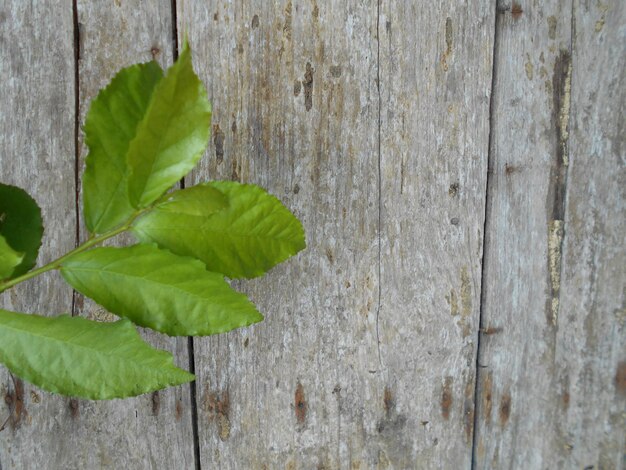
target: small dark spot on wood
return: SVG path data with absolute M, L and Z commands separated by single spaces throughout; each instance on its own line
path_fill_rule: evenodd
M 548 33 L 549 37 L 551 40 L 555 40 L 556 36 L 557 20 L 555 16 L 550 16 L 547 18 L 548 28 Z
M 332 264 L 334 263 L 334 255 L 331 249 L 329 248 L 327 248 L 326 251 L 326 256 L 331 265 Z
M 12 391 L 7 391 L 5 394 L 4 399 L 10 410 L 12 415 L 11 424 L 12 429 L 18 429 L 28 414 L 24 404 L 24 385 L 22 380 L 11 376 L 13 379 L 13 383 L 14 387 Z
M 562 399 L 563 407 L 567 410 L 569 406 L 570 400 L 570 395 L 568 391 L 564 391 L 562 394 Z
M 304 425 L 306 420 L 307 408 L 307 403 L 305 398 L 304 389 L 301 383 L 298 381 L 296 388 L 294 396 L 295 413 L 297 422 L 300 425 Z
M 503 328 L 501 327 L 488 327 L 484 328 L 481 328 L 480 331 L 483 334 L 487 335 L 491 335 L 499 333 L 503 331 Z
M 237 51 L 239 54 L 243 54 L 244 50 L 243 44 L 242 43 L 238 43 L 237 47 Z
M 619 363 L 616 371 L 615 380 L 615 386 L 617 390 L 620 394 L 626 394 L 626 360 Z
M 421 425 L 424 426 L 428 425 L 429 423 L 429 421 L 421 421 Z
M 449 419 L 450 414 L 450 410 L 453 402 L 452 391 L 453 377 L 447 376 L 444 381 L 442 392 L 441 401 L 441 412 L 444 419 Z
M 285 20 L 283 28 L 283 32 L 286 39 L 290 41 L 292 36 L 292 4 L 291 0 L 287 4 L 284 11 L 285 16 Z
M 225 135 L 218 124 L 213 125 L 213 141 L 215 146 L 215 150 L 216 160 L 218 164 L 222 163 L 224 158 L 224 145 Z
M 232 162 L 231 180 L 236 181 L 240 180 L 240 173 L 241 167 L 237 160 L 235 158 Z
M 152 408 L 152 412 L 154 416 L 158 416 L 160 409 L 160 396 L 158 391 L 154 391 L 151 396 Z
M 459 218 L 455 217 L 454 217 L 450 219 L 450 222 L 451 224 L 456 226 L 459 225 Z
M 250 338 L 246 337 L 243 344 L 246 349 L 249 345 L 249 339 Z
M 447 17 L 446 22 L 445 29 L 446 51 L 448 55 L 452 53 L 453 45 L 453 28 L 452 21 L 450 17 Z
M 385 26 L 387 34 L 391 32 L 392 22 L 388 20 L 387 19 Z
M 35 404 L 41 403 L 40 402 L 41 400 L 40 395 L 33 391 L 30 392 L 31 401 Z
M 13 423 L 14 427 L 17 427 L 26 418 L 28 414 L 24 402 L 24 382 L 20 379 L 15 379 L 15 390 L 14 413 L 15 419 Z
M 450 184 L 448 192 L 449 196 L 453 197 L 457 195 L 459 191 L 459 183 L 457 182 L 453 182 L 455 183 Z
M 183 410 L 182 403 L 179 401 L 177 401 L 175 407 L 175 418 L 178 422 L 182 418 L 182 414 Z
M 297 183 L 294 185 L 293 192 L 294 194 L 298 194 L 300 192 L 300 188 L 298 184 Z
M 520 4 L 514 2 L 512 5 L 511 9 L 511 13 L 514 20 L 518 20 L 522 15 L 523 14 L 523 10 Z
M 216 392 L 210 392 L 203 401 L 203 408 L 207 410 L 210 420 L 217 422 L 217 433 L 220 440 L 225 441 L 230 437 L 229 402 L 229 393 L 227 389 L 220 394 Z
M 76 315 L 83 310 L 84 306 L 84 296 L 80 295 L 75 295 L 74 298 L 74 309 L 73 316 Z
M 216 21 L 218 21 L 219 17 L 219 16 L 218 12 L 215 12 L 213 16 L 213 20 Z
M 314 70 L 309 62 L 307 62 L 305 74 L 302 83 L 304 89 L 305 105 L 306 110 L 309 112 L 313 105 L 312 95 L 313 91 Z
M 336 78 L 340 77 L 342 73 L 342 69 L 341 65 L 333 65 L 335 66 L 330 66 L 330 72 L 332 76 Z
M 383 402 L 386 416 L 389 417 L 394 410 L 395 408 L 395 401 L 392 393 L 390 388 L 389 387 L 385 387 L 383 397 Z
M 482 392 L 481 390 L 482 399 L 483 417 L 486 423 L 491 423 L 492 405 L 493 374 L 490 371 L 486 376 L 484 381 L 482 385 Z
M 346 280 L 344 285 L 347 290 L 349 287 L 350 289 L 351 285 L 350 281 Z
M 474 408 L 472 399 L 466 397 L 464 404 L 463 416 L 464 422 L 464 427 L 466 442 L 471 443 L 473 435 L 474 429 Z M 468 383 L 467 388 L 471 388 L 471 384 Z
M 314 19 L 317 19 L 319 16 L 319 9 L 317 3 L 315 3 L 313 8 L 312 11 L 312 15 Z
M 79 404 L 78 400 L 75 398 L 71 398 L 68 404 L 71 418 L 74 419 L 78 418 L 80 413 Z
M 509 419 L 511 411 L 511 395 L 507 392 L 502 396 L 499 409 L 499 421 L 501 426 L 505 426 Z
M 299 95 L 301 91 L 301 83 L 300 81 L 296 79 L 294 82 L 293 92 L 295 97 L 299 96 Z
M 338 384 L 336 384 L 334 388 L 332 393 L 338 395 L 340 394 L 341 390 L 341 386 Z
M 232 121 L 231 130 L 234 133 L 238 132 L 237 131 L 237 127 L 236 120 L 234 120 Z
M 255 14 L 252 19 L 251 25 L 252 29 L 258 28 L 259 26 L 259 18 L 257 14 Z
M 377 431 L 380 434 L 385 434 L 391 437 L 395 437 L 401 434 L 403 429 L 405 426 L 408 418 L 404 415 L 393 412 L 388 416 L 386 416 L 378 422 Z
M 155 46 L 153 46 L 150 51 L 150 52 L 152 56 L 153 60 L 156 60 L 161 52 L 159 48 Z
M 505 165 L 505 175 L 509 176 L 510 175 L 515 172 L 519 170 L 519 168 L 518 166 L 507 163 Z

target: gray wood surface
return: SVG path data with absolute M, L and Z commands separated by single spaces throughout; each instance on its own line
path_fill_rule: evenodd
M 379 420 L 386 418 L 383 396 L 385 386 L 379 366 L 376 330 L 376 311 L 378 300 L 378 167 L 377 10 L 374 2 L 247 2 L 243 6 L 226 1 L 179 2 L 179 33 L 189 32 L 198 72 L 206 83 L 213 106 L 213 145 L 192 182 L 215 177 L 259 183 L 283 200 L 303 221 L 307 236 L 308 250 L 261 279 L 240 284 L 267 317 L 256 327 L 195 341 L 200 449 L 202 468 L 310 468 L 367 467 L 378 460 L 379 447 L 369 436 L 378 437 Z
M 380 15 L 381 151 L 381 298 L 379 316 L 380 356 L 384 385 L 392 398 L 393 414 L 382 434 L 385 457 L 395 468 L 468 468 L 471 462 L 474 407 L 473 403 L 481 285 L 481 270 L 489 130 L 489 101 L 492 67 L 494 11 L 487 2 L 469 2 L 448 0 L 436 2 L 382 2 Z
M 285 200 L 306 223 L 308 251 L 264 279 L 244 286 L 268 317 L 256 328 L 196 342 L 201 460 L 204 466 L 275 468 L 279 466 L 345 468 L 385 466 L 431 468 L 469 464 L 471 457 L 475 355 L 478 319 L 491 74 L 493 10 L 479 7 L 466 10 L 460 2 L 444 2 L 419 9 L 399 2 L 381 4 L 381 12 L 374 2 L 255 3 L 242 9 L 218 0 L 208 7 L 198 2 L 183 2 L 179 12 L 179 31 L 188 30 L 214 105 L 215 146 L 205 168 L 196 173 L 196 180 L 213 177 L 232 178 L 261 183 Z M 417 34 L 433 39 L 421 45 L 419 64 L 415 61 Z M 464 110 L 465 105 L 474 110 L 470 120 Z M 465 85 L 463 75 L 471 77 L 472 85 Z M 413 29 L 418 16 L 420 29 Z
M 308 249 L 261 279 L 233 283 L 255 301 L 267 319 L 256 326 L 192 342 L 198 383 L 128 400 L 97 403 L 57 397 L 10 377 L 2 368 L 0 419 L 10 418 L 0 437 L 0 468 L 221 468 L 225 469 L 508 468 L 626 468 L 625 197 L 626 4 L 618 0 L 594 1 L 571 0 L 475 2 L 440 0 L 434 2 L 201 0 L 13 2 L 0 2 L 0 179 L 27 188 L 42 206 L 47 230 L 38 263 L 45 263 L 71 249 L 86 234 L 77 215 L 76 168 L 82 172 L 86 150 L 74 122 L 83 122 L 90 101 L 120 67 L 154 58 L 166 67 L 177 45 L 188 35 L 197 72 L 207 86 L 214 110 L 210 150 L 185 184 L 211 179 L 230 179 L 261 184 L 283 200 L 304 222 Z M 71 291 L 53 272 L 2 294 L 0 308 L 51 314 L 66 312 L 107 320 L 112 316 Z M 189 367 L 188 341 L 145 333 L 150 343 L 173 352 L 180 367 Z
M 46 155 L 46 167 L 22 157 L 14 167 L 4 168 L 9 159 L 2 159 L 2 176 L 15 173 L 15 183 L 29 189 L 33 171 L 41 180 L 42 188 L 37 192 L 46 222 L 46 237 L 52 237 L 52 245 L 42 247 L 40 261 L 58 256 L 72 247 L 75 241 L 75 207 L 76 201 L 74 176 L 75 146 L 74 136 L 75 91 L 75 38 L 81 47 L 78 52 L 79 118 L 82 123 L 91 100 L 121 67 L 155 58 L 165 66 L 171 64 L 173 48 L 171 6 L 168 1 L 140 9 L 130 3 L 78 2 L 77 18 L 80 36 L 76 39 L 71 1 L 64 3 L 55 16 L 36 8 L 23 13 L 16 11 L 14 3 L 7 11 L 22 18 L 27 26 L 31 22 L 33 30 L 17 29 L 5 41 L 20 43 L 24 37 L 31 37 L 38 54 L 10 54 L 21 68 L 21 74 L 6 70 L 7 80 L 11 80 L 20 88 L 2 91 L 18 106 L 25 106 L 24 115 L 29 116 L 49 94 L 56 100 L 55 109 L 44 108 L 37 120 L 11 119 L 8 124 L 25 122 L 23 129 L 13 127 L 3 130 L 2 136 L 29 140 L 33 128 L 41 132 L 42 139 L 53 139 L 54 144 L 32 150 Z M 140 468 L 145 467 L 192 468 L 194 464 L 194 447 L 189 386 L 180 387 L 126 401 L 95 402 L 58 398 L 26 386 L 24 390 L 23 419 L 29 424 L 22 426 L 18 418 L 5 432 L 13 434 L 10 440 L 2 440 L 0 459 L 9 468 Z M 47 313 L 56 303 L 64 306 L 52 308 L 75 313 L 102 321 L 115 318 L 78 294 L 74 299 L 62 282 L 49 287 L 50 291 L 63 296 L 60 300 L 40 305 L 35 295 L 24 295 L 22 311 Z M 178 365 L 188 368 L 187 339 L 174 340 L 149 334 L 145 335 L 154 345 L 174 352 Z M 23 145 L 6 139 L 3 155 L 10 155 Z M 67 83 L 66 108 L 60 108 L 59 84 Z M 86 152 L 79 132 L 80 174 Z M 46 44 L 56 44 L 53 54 L 56 60 L 46 60 Z M 33 64 L 38 65 L 46 74 L 32 75 Z M 6 379 L 5 394 L 13 394 L 11 381 Z M 30 412 L 30 401 L 37 401 L 38 413 Z M 33 287 L 46 291 L 46 287 L 32 282 Z M 80 226 L 81 240 L 85 237 L 84 228 Z M 39 37 L 41 31 L 53 37 Z M 57 177 L 60 168 L 67 172 Z M 61 58 L 65 61 L 62 68 L 58 63 Z M 61 126 L 63 132 L 50 126 Z M 33 451 L 33 442 L 39 443 Z
M 115 400 L 107 402 L 78 401 L 78 411 L 86 417 L 77 422 L 76 431 L 79 435 L 90 436 L 90 440 L 80 446 L 85 459 L 80 463 L 74 458 L 67 462 L 82 468 L 194 468 L 194 448 L 191 399 L 189 384 L 126 400 Z M 152 2 L 140 5 L 133 2 L 80 0 L 77 4 L 77 17 L 80 32 L 79 89 L 80 122 L 83 123 L 91 101 L 122 67 L 155 59 L 165 68 L 171 64 L 174 50 L 170 1 Z M 185 369 L 189 369 L 187 338 L 172 338 L 143 330 L 143 336 L 154 346 L 174 353 L 176 364 Z M 75 313 L 89 318 L 108 319 L 116 318 L 88 299 L 76 294 Z M 79 173 L 82 174 L 87 150 L 80 132 L 79 137 L 80 159 Z M 112 244 L 131 243 L 133 238 L 129 235 L 112 240 Z M 81 236 L 83 241 L 87 234 L 81 222 Z
M 36 7 L 26 2 L 3 3 L 0 9 L 0 152 L 0 174 L 3 182 L 24 187 L 41 206 L 45 231 L 38 262 L 46 263 L 73 249 L 75 242 L 75 150 L 74 133 L 75 103 L 72 2 L 58 1 Z M 79 452 L 82 437 L 73 433 L 73 412 L 68 399 L 46 393 L 20 380 L 13 381 L 3 367 L 2 371 L 0 423 L 10 416 L 7 426 L 0 436 L 0 464 L 3 469 L 36 468 L 44 464 L 58 468 Z M 72 291 L 56 273 L 48 273 L 4 293 L 0 298 L 0 306 L 10 310 L 48 315 L 72 312 Z
M 626 348 L 624 329 L 624 117 L 624 25 L 626 20 L 623 2 L 584 2 L 550 1 L 539 5 L 528 2 L 498 14 L 497 41 L 486 253 L 484 266 L 483 333 L 480 353 L 476 460 L 477 468 L 624 468 L 624 363 Z

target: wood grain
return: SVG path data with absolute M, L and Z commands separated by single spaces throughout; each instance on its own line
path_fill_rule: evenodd
M 488 129 L 489 86 L 491 82 L 492 13 L 487 7 L 464 12 L 457 1 L 431 6 L 418 13 L 395 3 L 386 4 L 325 2 L 307 4 L 284 2 L 236 8 L 224 2 L 212 2 L 209 9 L 197 2 L 184 2 L 179 9 L 179 31 L 189 30 L 202 78 L 207 82 L 214 105 L 214 145 L 207 165 L 195 175 L 195 181 L 213 177 L 259 182 L 281 197 L 304 220 L 308 239 L 307 251 L 263 280 L 242 284 L 267 315 L 266 322 L 252 329 L 196 343 L 196 365 L 199 375 L 199 424 L 202 466 L 269 468 L 334 468 L 432 466 L 469 463 L 471 456 L 475 339 L 477 334 Z M 473 86 L 462 86 L 461 74 L 465 67 L 474 78 Z M 426 37 L 438 38 L 422 50 L 409 47 Z M 451 290 L 458 298 L 458 317 L 450 315 Z M 476 26 L 465 19 L 465 13 L 481 19 Z M 419 121 L 425 113 L 430 119 L 430 128 Z M 419 33 L 411 20 L 421 15 Z M 466 62 L 455 62 L 452 49 Z M 443 127 L 439 137 L 430 133 Z
M 0 97 L 4 110 L 9 106 L 31 118 L 5 120 L 2 135 L 11 137 L 3 141 L 3 156 L 16 154 L 18 158 L 0 160 L 3 178 L 29 188 L 42 205 L 49 241 L 42 247 L 40 263 L 59 256 L 74 246 L 76 234 L 74 165 L 75 145 L 74 125 L 76 97 L 75 80 L 75 38 L 79 46 L 79 122 L 83 122 L 90 101 L 121 67 L 155 58 L 165 66 L 172 62 L 172 22 L 170 2 L 138 9 L 131 4 L 116 2 L 78 2 L 79 38 L 74 37 L 72 2 L 49 7 L 55 12 L 37 9 L 21 11 L 14 3 L 8 11 L 13 17 L 4 19 L 16 28 L 3 39 L 5 44 L 14 43 L 21 46 L 7 55 L 13 62 L 3 62 L 3 81 L 16 84 Z M 15 397 L 11 382 L 7 378 L 3 391 L 8 407 L 16 416 L 2 437 L 0 460 L 8 468 L 138 468 L 164 466 L 171 468 L 193 468 L 194 461 L 190 395 L 188 386 L 123 401 L 95 402 L 55 397 L 18 381 L 19 396 Z M 53 274 L 54 282 L 33 281 L 26 286 L 27 291 L 10 291 L 11 299 L 29 299 L 5 304 L 9 308 L 25 311 L 58 313 L 72 310 L 72 292 Z M 187 339 L 166 339 L 155 334 L 146 334 L 147 339 L 157 346 L 174 352 L 179 366 L 188 367 Z M 76 296 L 73 313 L 99 320 L 110 320 L 114 317 L 81 296 Z M 80 173 L 86 152 L 79 133 Z M 53 43 L 57 49 L 51 54 L 43 47 Z M 24 142 L 28 142 L 31 150 L 24 152 Z M 86 236 L 81 226 L 81 239 Z
M 77 1 L 78 37 L 74 36 L 73 2 L 58 0 L 35 6 L 15 1 L 0 5 L 0 171 L 2 182 L 24 186 L 42 206 L 46 227 L 39 265 L 67 252 L 86 233 L 76 215 L 75 156 L 82 171 L 86 149 L 74 123 L 83 121 L 90 101 L 120 67 L 154 58 L 166 67 L 172 60 L 177 26 L 179 44 L 188 35 L 196 69 L 207 86 L 214 110 L 210 149 L 186 185 L 214 178 L 258 183 L 282 199 L 305 224 L 308 248 L 261 279 L 233 283 L 255 301 L 267 319 L 253 327 L 194 341 L 197 396 L 187 386 L 129 400 L 94 403 L 53 396 L 2 373 L 0 419 L 11 416 L 0 436 L 0 468 L 305 468 L 623 468 L 626 441 L 625 218 L 626 169 L 624 152 L 626 3 L 573 0 L 470 2 L 443 0 L 428 2 L 286 0 L 231 2 L 225 0 Z M 1 295 L 1 308 L 49 314 L 71 311 L 94 319 L 112 317 L 70 290 L 55 273 L 48 273 Z M 149 342 L 173 352 L 179 365 L 188 368 L 188 341 L 146 333 Z M 197 406 L 197 443 L 192 411 Z
M 560 311 L 556 345 L 556 374 L 561 404 L 556 417 L 556 430 L 562 450 L 555 463 L 564 467 L 624 468 L 626 464 L 626 313 L 626 144 L 624 118 L 626 114 L 626 5 L 618 0 L 600 4 L 576 1 L 574 5 L 574 23 L 569 142 L 569 159 L 563 244 Z
M 394 398 L 395 428 L 381 432 L 381 450 L 394 468 L 468 468 L 471 462 L 474 407 L 475 367 L 480 306 L 481 274 L 489 128 L 489 103 L 492 67 L 494 10 L 487 2 L 444 1 L 424 3 L 381 2 L 380 28 L 381 138 L 381 294 L 379 317 L 380 357 L 385 385 Z
M 298 256 L 260 280 L 238 283 L 253 299 L 267 318 L 260 325 L 212 338 L 195 340 L 200 448 L 202 468 L 326 468 L 367 467 L 378 460 L 377 429 L 386 412 L 382 397 L 385 385 L 379 372 L 375 314 L 378 292 L 378 123 L 377 58 L 377 10 L 375 2 L 328 2 L 254 1 L 236 5 L 226 1 L 194 2 L 178 2 L 179 33 L 188 32 L 197 69 L 207 86 L 214 110 L 212 146 L 191 183 L 210 178 L 232 179 L 259 183 L 284 201 L 304 223 L 309 247 Z
M 552 1 L 538 5 L 526 1 L 498 13 L 497 42 L 486 253 L 483 316 L 484 334 L 481 341 L 476 468 L 621 468 L 624 442 L 623 395 L 619 391 L 620 364 L 624 362 L 624 171 L 623 136 L 624 89 L 623 2 L 600 3 Z
M 75 433 L 79 436 L 90 436 L 89 440 L 78 445 L 84 458 L 82 468 L 194 468 L 194 449 L 191 400 L 189 384 L 130 399 L 107 402 L 77 401 L 80 416 L 75 425 Z M 171 64 L 174 49 L 172 16 L 170 1 L 151 2 L 144 4 L 122 1 L 81 1 L 77 4 L 80 36 L 79 85 L 80 122 L 83 123 L 91 101 L 121 68 L 140 62 L 156 60 L 165 68 Z M 189 369 L 187 338 L 170 338 L 142 328 L 142 336 L 155 347 L 173 352 L 178 367 Z M 89 299 L 77 294 L 74 314 L 101 320 L 116 318 Z M 82 131 L 79 135 L 80 163 L 80 175 L 84 169 L 84 162 L 87 152 Z M 127 244 L 133 241 L 129 235 L 112 240 L 110 244 Z M 83 242 L 87 235 L 81 220 L 81 237 Z
M 44 264 L 72 249 L 75 243 L 74 124 L 75 101 L 72 7 L 71 1 L 53 1 L 37 7 L 28 2 L 15 2 L 0 6 L 0 107 L 2 111 L 0 122 L 0 173 L 3 182 L 24 187 L 41 206 L 45 227 L 44 238 L 37 263 Z M 7 426 L 0 436 L 0 465 L 5 469 L 38 467 L 45 461 L 51 466 L 65 463 L 74 451 L 69 439 L 59 438 L 72 433 L 72 411 L 67 400 L 44 392 L 20 380 L 13 381 L 3 367 L 2 372 L 0 418 L 1 422 L 10 414 Z M 23 312 L 53 315 L 71 311 L 72 291 L 56 273 L 49 273 L 4 293 L 0 299 L 1 308 Z

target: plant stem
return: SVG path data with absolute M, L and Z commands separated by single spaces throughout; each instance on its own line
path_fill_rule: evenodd
M 122 226 L 97 236 L 91 234 L 87 240 L 81 245 L 53 261 L 37 269 L 30 271 L 23 275 L 0 283 L 0 293 L 18 284 L 48 271 L 60 268 L 63 262 L 72 256 L 87 250 L 104 241 L 126 231 L 131 228 L 133 222 L 143 214 L 149 211 L 162 202 L 169 198 L 171 194 L 165 193 L 147 207 L 137 210 Z
M 92 238 L 89 238 L 86 242 L 62 256 L 51 262 L 41 267 L 28 272 L 18 277 L 11 279 L 0 284 L 0 293 L 18 284 L 48 271 L 58 269 L 62 264 L 66 260 L 72 256 L 87 250 L 92 247 L 129 229 L 135 219 L 140 215 L 142 211 L 137 213 L 126 223 L 118 228 Z

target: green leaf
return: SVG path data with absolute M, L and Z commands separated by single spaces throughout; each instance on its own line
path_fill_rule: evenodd
M 67 315 L 48 317 L 11 312 L 0 309 L 0 361 L 18 376 L 50 392 L 90 399 L 107 399 L 133 396 L 193 380 L 193 375 L 174 366 L 172 354 L 155 349 L 143 341 L 128 319 L 110 323 L 102 323 Z
M 275 265 L 285 260 L 305 247 L 304 231 L 300 222 L 279 200 L 258 186 L 225 181 L 217 181 L 201 185 L 217 189 L 226 195 L 229 201 L 229 207 L 209 217 L 205 217 L 188 214 L 167 212 L 158 207 L 135 222 L 132 231 L 143 242 L 155 242 L 160 246 L 180 255 L 192 256 L 204 262 L 209 270 L 222 273 L 231 278 L 254 277 L 261 275 Z
M 220 191 L 212 187 L 204 185 L 197 185 L 185 189 L 172 192 L 164 202 L 157 205 L 156 208 L 160 211 L 168 213 L 181 214 L 192 216 L 204 217 L 209 216 L 227 207 L 228 205 L 228 198 Z
M 22 261 L 24 257 L 23 253 L 19 253 L 15 251 L 9 246 L 4 237 L 0 235 L 0 280 L 9 278 L 12 274 L 14 270 Z
M 263 317 L 245 295 L 234 291 L 220 274 L 207 271 L 200 261 L 175 255 L 152 245 L 137 245 L 124 248 L 103 247 L 87 251 L 73 256 L 62 264 L 61 272 L 66 281 L 78 291 L 94 300 L 115 314 L 129 318 L 135 323 L 171 335 L 209 335 L 227 331 L 261 321 Z
M 162 78 L 163 73 L 159 65 L 154 61 L 146 64 L 139 64 L 123 69 L 116 75 L 108 86 L 101 91 L 91 104 L 84 127 L 86 142 L 89 149 L 83 181 L 84 218 L 87 227 L 91 233 L 102 233 L 115 227 L 129 218 L 134 211 L 128 197 L 128 182 L 129 168 L 127 164 L 127 155 L 131 141 L 135 138 L 138 126 L 147 112 L 154 89 Z
M 28 272 L 35 264 L 43 233 L 43 226 L 40 209 L 35 201 L 21 188 L 0 183 L 0 235 L 14 252 L 23 254 L 23 259 L 8 276 L 15 277 Z M 0 273 L 0 279 L 4 277 Z
M 128 189 L 131 203 L 135 207 L 147 207 L 184 176 L 194 167 L 204 152 L 208 143 L 211 114 L 211 109 L 204 86 L 193 71 L 190 48 L 186 44 L 176 63 L 167 71 L 166 75 L 155 88 L 151 102 L 144 118 L 138 126 L 136 136 L 129 146 L 128 163 L 131 169 Z

